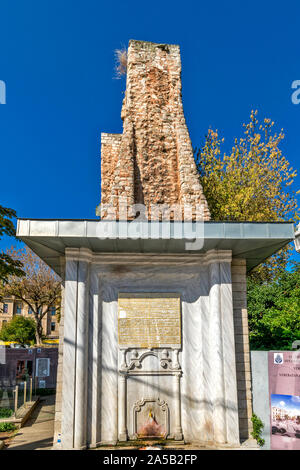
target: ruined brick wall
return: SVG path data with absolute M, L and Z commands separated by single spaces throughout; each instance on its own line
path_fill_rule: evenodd
M 102 167 L 102 203 L 117 205 L 121 197 L 126 199 L 128 204 L 145 204 L 149 211 L 151 204 L 178 204 L 183 205 L 188 204 L 195 208 L 197 204 L 203 208 L 205 221 L 210 219 L 210 213 L 199 180 L 193 155 L 193 151 L 184 116 L 181 95 L 181 63 L 179 46 L 156 44 L 139 41 L 129 41 L 126 90 L 122 108 L 123 132 L 121 136 L 113 134 L 102 134 L 102 147 L 101 151 Z M 107 214 L 103 212 L 101 217 L 106 218 Z
M 119 156 L 122 134 L 114 134 L 102 133 L 101 136 L 101 184 L 102 202 L 105 204 L 109 203 L 111 194 L 114 174 Z
M 239 419 L 240 439 L 243 441 L 249 438 L 252 427 L 251 419 L 252 413 L 252 402 L 251 379 L 250 360 L 249 339 L 247 301 L 246 270 L 246 260 L 233 257 L 231 270 L 232 274 L 232 285 L 233 307 L 236 357 L 236 366 L 239 414 Z

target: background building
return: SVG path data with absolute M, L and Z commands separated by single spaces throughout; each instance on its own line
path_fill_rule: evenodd
M 4 363 L 0 363 L 0 386 L 4 391 L 21 384 L 31 378 L 33 381 L 33 388 L 56 388 L 56 382 L 58 358 L 58 348 L 49 346 L 40 348 L 36 347 L 15 349 L 16 348 L 5 348 L 5 359 Z M 1 406 L 3 397 L 0 396 L 0 408 Z
M 0 302 L 0 330 L 4 324 L 12 319 L 16 315 L 22 315 L 28 318 L 34 318 L 33 312 L 32 312 L 27 304 L 13 297 L 8 298 L 4 298 L 4 302 Z M 52 339 L 58 338 L 59 334 L 59 327 L 57 315 L 57 307 L 52 307 L 48 313 L 44 317 L 42 321 L 43 333 L 46 336 Z
M 284 419 L 287 414 L 287 411 L 278 407 L 272 407 L 272 420 L 280 419 Z

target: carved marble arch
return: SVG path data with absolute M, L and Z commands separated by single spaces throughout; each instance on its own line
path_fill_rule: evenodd
M 161 350 L 156 350 L 150 349 L 145 351 L 141 351 L 136 349 L 122 349 L 122 359 L 121 370 L 129 373 L 135 370 L 142 370 L 143 362 L 147 357 L 152 356 L 156 358 L 158 362 L 158 370 L 160 369 L 172 371 L 177 371 L 181 370 L 178 358 L 179 353 L 179 349 L 173 349 L 168 348 Z M 131 353 L 129 359 L 129 363 L 127 366 L 127 353 Z
M 128 371 L 135 369 L 140 369 L 142 368 L 142 364 L 145 359 L 150 356 L 153 356 L 159 361 L 159 357 L 158 353 L 152 350 L 148 350 L 144 352 L 140 353 L 136 350 L 133 350 L 130 358 L 130 362 L 128 366 Z M 159 362 L 158 363 L 158 368 L 159 366 Z

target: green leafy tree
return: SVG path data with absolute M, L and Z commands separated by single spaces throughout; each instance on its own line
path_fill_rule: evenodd
M 23 249 L 17 250 L 13 248 L 7 251 L 8 255 L 13 259 L 21 262 L 25 275 L 21 278 L 14 275 L 9 276 L 8 281 L 0 287 L 0 298 L 13 297 L 21 301 L 31 309 L 36 326 L 36 344 L 41 345 L 43 336 L 42 321 L 52 307 L 59 307 L 61 298 L 61 280 L 48 265 L 47 265 L 31 250 L 27 246 Z M 59 315 L 59 308 L 57 312 Z
M 297 200 L 296 194 L 291 190 L 291 186 L 297 174 L 283 154 L 280 145 L 284 137 L 283 132 L 275 133 L 273 129 L 274 123 L 269 119 L 265 119 L 260 124 L 257 118 L 257 111 L 251 111 L 249 124 L 244 124 L 244 135 L 240 139 L 236 138 L 230 152 L 223 151 L 224 139 L 220 138 L 217 131 L 209 130 L 204 145 L 196 153 L 196 162 L 200 177 L 200 181 L 210 209 L 213 221 L 242 221 L 261 222 L 294 221 L 298 219 Z M 252 274 L 253 278 L 260 282 L 271 279 L 287 266 L 292 249 L 288 246 L 272 257 L 267 262 L 255 269 Z
M 275 349 L 290 350 L 294 340 L 300 340 L 300 263 L 295 265 L 291 271 L 285 271 L 280 274 L 279 278 L 267 283 L 259 284 L 251 279 L 248 280 L 248 311 L 250 344 L 252 349 L 262 349 L 266 350 Z
M 13 258 L 7 253 L 0 252 L 0 282 L 7 282 L 10 275 L 18 276 L 19 277 L 25 274 L 24 273 L 21 268 L 22 268 L 22 264 L 20 261 Z M 0 240 L 3 235 L 6 235 L 14 237 L 15 235 L 15 228 L 12 220 L 16 217 L 16 212 L 12 209 L 6 208 L 0 205 Z
M 3 341 L 14 341 L 19 343 L 22 345 L 31 343 L 35 341 L 36 327 L 34 320 L 20 316 L 14 316 L 12 320 L 5 324 L 0 331 L 0 339 Z

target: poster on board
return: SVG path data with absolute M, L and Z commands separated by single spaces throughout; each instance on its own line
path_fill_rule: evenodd
M 300 350 L 297 351 L 270 351 L 268 355 L 269 382 L 271 431 L 271 450 L 300 450 Z

